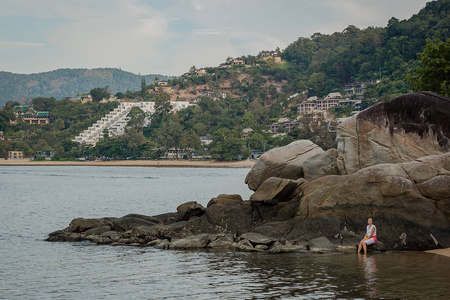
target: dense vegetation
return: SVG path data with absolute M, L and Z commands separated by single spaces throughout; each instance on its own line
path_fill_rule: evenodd
M 158 158 L 164 156 L 170 151 L 174 153 L 182 152 L 188 159 L 195 152 L 199 155 L 206 155 L 199 136 L 213 137 L 207 153 L 216 159 L 229 160 L 248 157 L 252 150 L 265 151 L 273 147 L 284 145 L 296 139 L 309 139 L 326 149 L 335 147 L 333 132 L 336 122 L 331 118 L 303 116 L 299 119 L 301 126 L 289 131 L 279 127 L 281 135 L 275 136 L 268 133 L 268 125 L 283 117 L 297 118 L 296 103 L 314 95 L 324 96 L 330 92 L 341 91 L 345 83 L 377 78 L 382 82 L 368 86 L 363 101 L 364 108 L 408 91 L 431 90 L 448 96 L 450 32 L 450 0 L 442 0 L 428 3 L 425 8 L 408 20 L 390 19 L 386 28 L 361 29 L 349 25 L 344 31 L 326 35 L 317 33 L 309 38 L 300 38 L 282 51 L 276 49 L 285 62 L 281 64 L 249 55 L 242 58 L 247 65 L 234 65 L 223 68 L 216 67 L 206 68 L 206 74 L 185 76 L 168 80 L 168 86 L 181 90 L 192 91 L 199 87 L 209 89 L 215 96 L 202 97 L 197 104 L 175 114 L 170 114 L 169 94 L 163 93 L 149 94 L 148 89 L 155 88 L 152 78 L 139 78 L 140 87 L 125 86 L 115 95 L 119 98 L 129 98 L 156 102 L 156 111 L 151 117 L 152 121 L 149 127 L 144 127 L 145 114 L 137 108 L 130 113 L 131 120 L 127 132 L 119 138 L 109 138 L 105 131 L 105 138 L 92 149 L 72 142 L 71 138 L 88 127 L 114 107 L 116 102 L 101 104 L 97 102 L 105 95 L 105 84 L 98 84 L 90 90 L 95 102 L 83 104 L 66 100 L 57 101 L 53 98 L 38 98 L 31 101 L 36 108 L 48 110 L 53 118 L 52 124 L 37 128 L 23 123 L 9 127 L 6 122 L 13 117 L 10 102 L 0 114 L 0 129 L 5 131 L 10 141 L 0 142 L 0 150 L 24 150 L 27 155 L 43 149 L 57 149 L 56 159 L 70 159 L 87 156 L 118 158 Z M 350 114 L 352 107 L 341 107 L 331 110 L 335 117 L 344 117 Z M 218 96 L 225 88 L 227 93 L 225 98 Z M 252 128 L 245 139 L 244 128 Z M 196 68 L 192 67 L 190 72 L 195 74 Z
M 18 101 L 22 103 L 29 101 L 36 97 L 53 97 L 60 99 L 67 97 L 74 97 L 78 94 L 88 93 L 92 88 L 108 86 L 111 92 L 115 93 L 128 90 L 126 89 L 135 90 L 140 88 L 141 78 L 144 77 L 148 82 L 152 82 L 157 76 L 160 80 L 168 79 L 168 76 L 156 75 L 147 75 L 143 76 L 124 71 L 117 69 L 105 68 L 99 69 L 61 69 L 49 72 L 33 74 L 16 74 L 8 72 L 0 72 L 0 108 L 8 101 Z

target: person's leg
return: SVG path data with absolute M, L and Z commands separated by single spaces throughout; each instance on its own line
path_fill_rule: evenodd
M 363 240 L 361 240 L 358 247 L 358 253 L 362 252 L 361 251 L 363 246 L 362 247 Z
M 375 241 L 374 238 L 371 238 L 367 240 L 364 240 L 363 245 L 365 254 L 367 251 L 367 247 L 372 244 L 374 244 Z

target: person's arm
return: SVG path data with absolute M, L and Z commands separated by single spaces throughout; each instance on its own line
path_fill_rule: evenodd
M 375 229 L 375 227 L 372 227 L 370 236 L 367 238 L 369 239 L 373 236 Z

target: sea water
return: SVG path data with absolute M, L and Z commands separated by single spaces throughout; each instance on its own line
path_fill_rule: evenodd
M 50 232 L 64 228 L 75 218 L 120 217 L 130 213 L 150 215 L 176 211 L 178 204 L 194 200 L 205 206 L 211 198 L 223 193 L 240 194 L 246 200 L 252 194 L 243 182 L 248 169 L 116 167 L 58 167 L 54 166 L 6 167 L 0 169 L 0 299 L 238 299 L 315 299 L 346 298 L 373 299 L 410 298 L 447 299 L 450 293 L 450 258 L 422 252 L 390 252 L 363 257 L 351 252 L 308 256 L 297 254 L 278 254 L 208 251 L 181 251 L 123 246 L 95 245 L 86 242 L 76 243 L 51 243 L 44 240 Z

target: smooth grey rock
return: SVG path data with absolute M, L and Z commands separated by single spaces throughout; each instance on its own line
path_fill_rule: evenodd
M 276 240 L 258 233 L 252 232 L 248 232 L 241 235 L 241 237 L 242 239 L 250 241 L 253 244 L 261 244 L 268 245 L 276 241 Z
M 208 247 L 213 248 L 232 248 L 232 245 L 234 241 L 233 236 L 231 233 L 229 233 L 209 243 Z
M 245 181 L 248 185 L 250 189 L 256 191 L 261 184 L 270 177 L 278 177 L 288 179 L 297 179 L 304 176 L 303 167 L 304 162 L 317 154 L 324 152 L 320 147 L 308 140 L 298 140 L 286 146 L 273 149 L 263 154 L 258 160 L 247 175 Z
M 309 250 L 314 251 L 335 251 L 336 249 L 335 245 L 328 239 L 325 237 L 319 237 L 309 241 Z
M 314 180 L 327 175 L 339 175 L 339 170 L 337 166 L 337 162 L 338 152 L 336 149 L 330 149 L 325 152 L 319 153 L 305 161 L 303 165 L 304 178 L 309 181 Z
M 301 179 L 297 180 L 285 179 L 277 177 L 270 177 L 261 184 L 258 188 L 255 193 L 252 194 L 249 200 L 253 203 L 262 203 L 272 205 L 276 204 L 281 201 L 288 201 L 297 195 L 293 192 L 296 191 L 298 195 L 302 190 L 296 189 L 303 184 L 305 180 Z
M 201 235 L 196 235 L 189 237 L 188 237 L 181 239 L 176 240 L 171 242 L 170 248 L 177 249 L 201 248 L 205 248 L 208 245 L 209 241 L 209 234 L 199 234 Z

